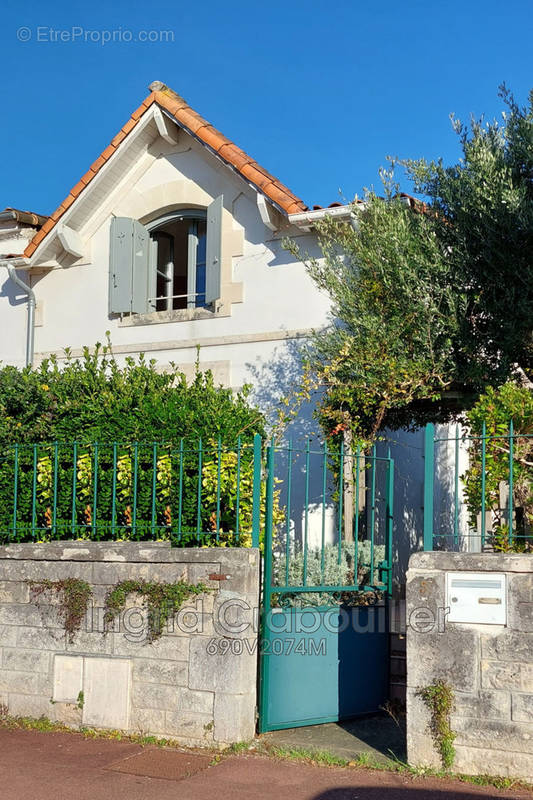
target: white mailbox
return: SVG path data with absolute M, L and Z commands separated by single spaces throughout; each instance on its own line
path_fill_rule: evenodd
M 446 574 L 446 605 L 449 612 L 446 619 L 450 622 L 491 624 L 506 625 L 506 574 L 494 573 L 478 573 L 460 572 Z

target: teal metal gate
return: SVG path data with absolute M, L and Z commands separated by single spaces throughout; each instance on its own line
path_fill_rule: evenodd
M 267 449 L 267 466 L 263 598 L 261 628 L 260 732 L 340 720 L 377 710 L 387 701 L 389 672 L 388 601 L 392 584 L 392 553 L 394 466 L 392 458 L 377 458 L 375 448 L 370 455 L 329 450 L 326 445 L 314 449 L 308 441 L 304 449 L 272 444 Z M 282 521 L 280 508 L 286 509 Z

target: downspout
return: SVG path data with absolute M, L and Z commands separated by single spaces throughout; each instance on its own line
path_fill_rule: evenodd
M 21 290 L 25 292 L 28 298 L 27 328 L 26 339 L 26 366 L 33 366 L 34 352 L 35 322 L 35 317 L 36 299 L 33 289 L 21 279 L 12 263 L 5 261 L 1 264 L 6 267 L 10 278 Z

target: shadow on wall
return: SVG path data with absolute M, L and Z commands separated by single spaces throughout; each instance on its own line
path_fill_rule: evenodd
M 289 410 L 292 403 L 296 403 L 297 413 L 283 431 L 281 439 L 277 444 L 275 459 L 275 474 L 279 481 L 276 488 L 280 490 L 280 504 L 287 508 L 287 493 L 289 465 L 292 479 L 289 519 L 289 533 L 291 541 L 301 543 L 303 539 L 307 504 L 307 531 L 309 548 L 319 547 L 322 536 L 323 515 L 325 519 L 325 543 L 334 543 L 336 534 L 335 505 L 332 496 L 335 488 L 328 470 L 326 481 L 326 490 L 324 494 L 323 449 L 323 438 L 320 426 L 314 414 L 321 395 L 321 391 L 315 391 L 310 400 L 298 404 L 297 392 L 302 382 L 302 356 L 305 349 L 305 340 L 291 339 L 276 347 L 268 361 L 257 361 L 246 365 L 254 386 L 253 399 L 265 413 L 269 428 L 275 431 L 279 424 L 281 411 Z M 310 440 L 309 472 L 306 471 L 306 441 Z M 289 461 L 288 442 L 292 442 L 292 456 Z M 289 398 L 289 407 L 283 404 L 283 398 Z
M 6 279 L 1 287 L 0 294 L 0 299 L 6 298 L 11 306 L 20 306 L 26 304 L 27 298 L 20 288 L 16 286 L 8 276 L 7 271 L 5 273 Z
M 411 432 L 405 431 L 385 431 L 384 440 L 377 444 L 377 454 L 383 458 L 389 452 L 394 461 L 394 514 L 393 547 L 394 580 L 404 583 L 410 555 L 414 552 L 422 549 L 423 533 L 424 443 L 424 432 L 422 428 Z M 380 492 L 385 489 L 381 485 Z
M 403 584 L 410 554 L 423 549 L 424 506 L 424 446 L 425 428 L 418 428 L 412 431 L 385 431 L 384 440 L 377 444 L 378 455 L 386 456 L 389 449 L 395 465 L 394 505 L 394 578 Z M 446 534 L 448 538 L 440 540 L 450 546 L 450 536 L 453 532 L 455 512 L 455 450 L 453 438 L 455 425 L 441 424 L 436 426 L 437 444 L 435 448 L 434 503 L 433 529 L 436 534 Z M 458 486 L 458 509 L 457 514 L 458 538 L 460 542 L 467 542 L 468 522 L 460 480 Z M 458 476 L 463 473 L 468 462 L 466 452 L 463 447 L 459 452 Z
M 269 427 L 273 429 L 278 425 L 280 411 L 286 411 L 288 407 L 283 405 L 284 398 L 289 398 L 290 404 L 297 402 L 297 393 L 302 381 L 303 372 L 302 361 L 306 345 L 304 339 L 288 339 L 281 345 L 276 346 L 269 360 L 263 361 L 258 358 L 255 362 L 248 362 L 246 366 L 254 387 L 252 401 L 257 403 L 266 416 Z M 302 403 L 294 419 L 284 432 L 284 439 L 292 438 L 296 442 L 302 443 L 308 437 L 315 439 L 321 439 L 320 427 L 313 415 L 320 397 L 320 392 L 316 392 L 311 401 Z

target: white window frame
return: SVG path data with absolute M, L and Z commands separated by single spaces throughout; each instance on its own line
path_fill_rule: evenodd
M 190 220 L 188 235 L 187 270 L 187 295 L 174 295 L 174 260 L 170 261 L 167 265 L 165 273 L 161 272 L 157 267 L 157 259 L 154 267 L 159 275 L 167 282 L 167 294 L 148 299 L 157 306 L 158 301 L 166 300 L 166 311 L 173 311 L 173 300 L 186 297 L 186 309 L 203 308 L 205 305 L 196 305 L 198 296 L 196 283 L 198 263 L 197 259 L 198 249 L 198 234 L 197 223 L 203 221 L 207 224 L 207 211 L 203 209 L 180 209 L 155 219 L 145 226 L 153 240 L 153 235 L 158 233 L 170 236 L 167 232 L 158 230 L 173 222 L 178 221 Z M 173 254 L 173 245 L 170 250 Z

